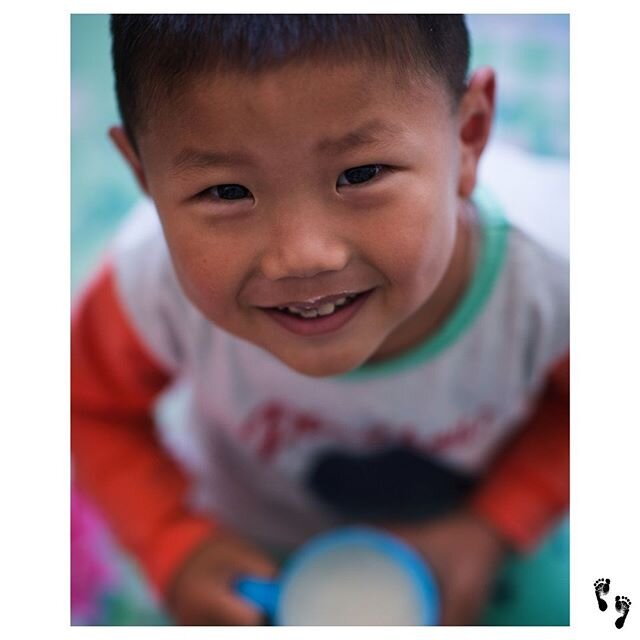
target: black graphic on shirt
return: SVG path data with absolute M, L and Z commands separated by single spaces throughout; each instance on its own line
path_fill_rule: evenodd
M 433 459 L 403 447 L 395 447 L 367 454 L 346 453 L 342 450 L 327 450 L 314 461 L 307 476 L 307 485 L 313 494 L 337 512 L 349 519 L 373 522 L 378 521 L 408 521 L 432 518 L 447 512 L 459 505 L 475 483 L 475 479 L 471 476 L 452 469 Z

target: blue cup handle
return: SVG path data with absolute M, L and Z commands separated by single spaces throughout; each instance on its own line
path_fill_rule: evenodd
M 234 587 L 235 592 L 259 608 L 264 613 L 272 617 L 274 616 L 277 610 L 280 594 L 280 583 L 276 580 L 271 580 L 255 577 L 244 576 L 236 580 Z

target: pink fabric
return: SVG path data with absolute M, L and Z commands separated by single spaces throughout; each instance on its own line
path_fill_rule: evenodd
M 99 515 L 93 505 L 72 485 L 71 492 L 71 614 L 72 622 L 83 624 L 95 622 L 100 614 L 100 602 L 103 595 L 115 582 L 116 578 L 114 571 L 110 569 L 105 557 L 107 553 L 107 533 Z

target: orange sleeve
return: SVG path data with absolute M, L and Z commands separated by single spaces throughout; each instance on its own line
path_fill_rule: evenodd
M 172 577 L 189 552 L 213 531 L 215 523 L 189 512 L 184 503 L 188 484 L 185 475 L 156 439 L 152 410 L 155 399 L 172 378 L 146 351 L 131 327 L 118 300 L 112 268 L 107 264 L 85 291 L 72 313 L 71 356 L 71 440 L 74 481 L 90 495 L 101 510 L 119 541 L 137 558 L 151 583 L 164 595 Z
M 569 356 L 567 355 L 553 368 L 544 392 L 533 414 L 514 438 L 499 455 L 485 480 L 475 492 L 470 503 L 471 509 L 478 515 L 491 523 L 513 547 L 521 551 L 531 550 L 548 530 L 567 509 L 569 501 Z

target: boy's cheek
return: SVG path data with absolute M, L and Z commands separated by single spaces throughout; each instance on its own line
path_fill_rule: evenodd
M 379 267 L 385 270 L 393 287 L 397 289 L 412 292 L 418 296 L 430 295 L 433 291 L 443 275 L 450 258 L 454 243 L 452 233 L 446 228 L 425 228 L 421 229 L 416 228 L 403 234 L 393 245 L 387 247 L 385 253 L 385 266 Z
M 236 310 L 236 293 L 233 285 L 237 280 L 236 274 L 231 273 L 223 262 L 213 261 L 211 257 L 205 256 L 200 257 L 192 256 L 185 260 L 181 260 L 179 256 L 173 256 L 173 261 L 176 274 L 182 289 L 189 300 L 210 320 L 218 324 L 224 325 L 224 319 L 233 316 Z

